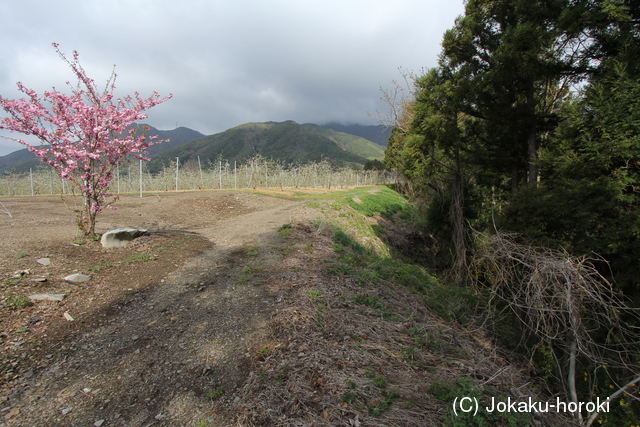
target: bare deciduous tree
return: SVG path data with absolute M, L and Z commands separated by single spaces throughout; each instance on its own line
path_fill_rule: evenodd
M 369 116 L 375 119 L 381 124 L 387 127 L 397 128 L 404 134 L 408 133 L 413 117 L 413 109 L 415 104 L 417 93 L 415 86 L 415 82 L 418 76 L 415 73 L 399 68 L 401 80 L 392 80 L 392 89 L 385 89 L 381 88 L 382 95 L 380 99 L 389 109 L 385 112 L 381 112 L 376 110 L 375 114 L 369 113 Z

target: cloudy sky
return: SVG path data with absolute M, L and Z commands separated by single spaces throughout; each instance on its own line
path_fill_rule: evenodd
M 109 77 L 114 65 L 118 74 L 116 96 L 124 96 L 137 91 L 145 97 L 156 91 L 163 95 L 174 94 L 171 100 L 150 110 L 146 122 L 160 129 L 185 126 L 209 135 L 248 122 L 295 120 L 300 123 L 324 123 L 335 121 L 344 123 L 377 124 L 369 115 L 386 109 L 380 101 L 381 89 L 390 89 L 401 76 L 399 69 L 416 72 L 436 65 L 443 32 L 453 26 L 455 18 L 463 13 L 463 0 L 66 0 L 0 1 L 0 21 L 2 25 L 2 42 L 0 46 L 0 95 L 6 98 L 22 97 L 14 85 L 18 81 L 39 92 L 55 87 L 61 91 L 74 76 L 56 54 L 50 43 L 57 42 L 64 53 L 80 52 L 80 62 L 100 88 Z M 0 139 L 0 156 L 21 148 L 18 143 Z

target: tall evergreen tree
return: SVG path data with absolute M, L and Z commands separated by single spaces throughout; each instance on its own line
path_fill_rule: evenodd
M 528 0 L 471 0 L 466 3 L 465 16 L 458 19 L 454 28 L 445 33 L 441 65 L 468 79 L 464 112 L 480 120 L 483 124 L 478 135 L 484 142 L 477 152 L 476 161 L 499 180 L 510 181 L 513 191 L 523 182 L 535 183 L 537 179 L 536 157 L 542 134 L 555 124 L 555 111 L 559 102 L 575 77 L 575 73 L 569 73 L 579 65 L 573 53 L 575 45 L 562 27 L 566 14 L 571 10 L 567 0 L 534 1 Z

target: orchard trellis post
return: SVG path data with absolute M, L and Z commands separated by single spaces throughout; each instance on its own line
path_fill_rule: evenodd
M 154 174 L 144 169 L 144 162 L 139 161 L 137 167 L 128 166 L 123 172 L 127 176 L 123 176 L 119 169 L 114 170 L 115 178 L 109 191 L 120 194 L 133 193 L 142 197 L 145 191 L 173 191 L 202 189 L 204 181 L 204 189 L 234 189 L 266 187 L 322 188 L 343 187 L 388 183 L 386 172 L 378 171 L 355 172 L 349 168 L 335 169 L 325 162 L 286 166 L 277 162 L 257 163 L 254 158 L 241 163 L 234 161 L 232 172 L 230 166 L 227 174 L 219 164 L 208 168 L 204 164 L 201 173 L 195 169 L 196 160 L 194 156 L 192 171 L 186 163 L 178 164 L 179 160 Z M 43 194 L 52 190 L 50 170 L 43 168 L 34 168 L 29 172 L 19 175 L 0 176 L 0 195 L 20 195 Z M 63 179 L 61 188 L 53 184 L 53 192 L 62 192 L 62 194 L 79 194 L 70 190 Z M 268 174 L 258 168 L 270 168 Z
M 179 177 L 179 157 L 176 157 L 176 163 L 175 182 L 175 191 L 178 192 L 178 188 L 179 184 L 178 185 Z

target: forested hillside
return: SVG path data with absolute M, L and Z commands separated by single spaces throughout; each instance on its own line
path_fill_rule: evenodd
M 616 410 L 606 414 L 583 411 L 582 424 L 632 425 L 640 419 L 636 382 L 640 379 L 637 311 L 628 308 L 640 307 L 640 20 L 640 3 L 630 0 L 562 0 L 551 2 L 532 2 L 528 0 L 468 0 L 464 13 L 444 35 L 439 64 L 415 79 L 415 91 L 409 101 L 399 106 L 405 113 L 398 119 L 384 161 L 404 178 L 412 195 L 422 201 L 425 228 L 434 238 L 435 265 L 446 269 L 457 282 L 471 284 L 493 296 L 498 311 L 509 310 L 522 326 L 521 350 L 528 353 L 555 389 L 572 401 L 589 401 L 597 396 L 617 398 Z
M 340 132 L 358 136 L 366 139 L 386 148 L 392 128 L 382 125 L 374 126 L 370 126 L 355 124 L 344 124 L 333 122 L 332 122 L 321 125 L 321 127 L 334 130 Z
M 326 160 L 334 164 L 364 164 L 367 159 L 382 159 L 384 154 L 382 148 L 372 142 L 360 137 L 322 128 L 313 124 L 299 124 L 293 121 L 279 122 L 249 123 L 238 126 L 217 134 L 203 137 L 157 156 L 150 162 L 149 169 L 153 172 L 160 170 L 178 158 L 182 164 L 198 165 L 198 157 L 202 165 L 216 164 L 220 161 L 239 163 L 258 154 L 266 158 L 289 164 L 303 163 Z

